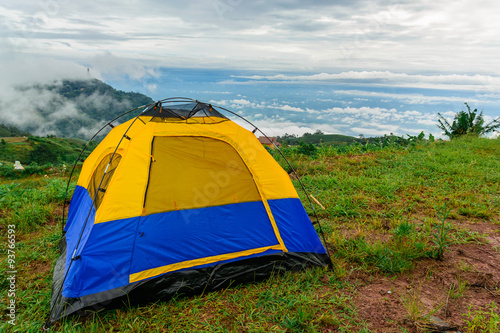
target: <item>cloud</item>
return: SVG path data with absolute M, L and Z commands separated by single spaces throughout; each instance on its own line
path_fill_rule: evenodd
M 77 134 L 86 138 L 90 138 L 94 135 L 105 125 L 106 125 L 107 121 L 103 120 L 101 120 L 88 127 L 80 127 L 78 130 Z M 107 129 L 106 127 L 103 131 L 101 131 L 99 136 L 104 137 L 110 130 L 109 125 Z
M 345 130 L 346 125 L 340 125 L 320 123 L 310 123 L 292 122 L 282 118 L 280 119 L 266 118 L 264 119 L 259 119 L 252 121 L 262 132 L 269 136 L 280 136 L 287 133 L 290 134 L 302 135 L 305 133 L 313 133 L 317 130 L 320 130 L 327 134 L 339 133 Z M 236 123 L 245 128 L 251 131 L 255 128 L 239 119 L 233 119 Z M 260 135 L 258 131 L 255 135 Z
M 109 52 L 99 53 L 88 59 L 92 71 L 96 70 L 103 73 L 110 79 L 123 79 L 142 80 L 152 78 L 158 78 L 160 74 L 157 67 L 145 61 L 141 62 L 133 59 L 121 57 Z
M 334 114 L 339 115 L 344 114 L 355 115 L 359 119 L 375 119 L 379 120 L 384 119 L 390 119 L 397 112 L 396 109 L 389 109 L 377 107 L 371 108 L 373 107 L 362 107 L 358 108 L 350 107 L 343 108 L 337 107 L 323 110 L 322 109 L 321 113 L 326 114 Z
M 292 75 L 286 74 L 264 75 L 232 76 L 241 79 L 247 79 L 251 81 L 238 82 L 241 84 L 271 81 L 272 82 L 288 83 L 301 82 L 344 83 L 349 83 L 368 84 L 372 86 L 391 86 L 421 88 L 442 89 L 449 89 L 487 91 L 496 91 L 500 90 L 500 77 L 488 75 L 446 74 L 430 75 L 399 73 L 395 73 L 388 71 L 350 71 L 338 73 L 323 73 L 304 75 Z
M 24 100 L 14 87 L 25 83 L 46 82 L 68 78 L 85 78 L 90 67 L 90 76 L 106 80 L 118 88 L 164 96 L 180 92 L 211 94 L 208 98 L 219 99 L 220 105 L 247 114 L 253 112 L 262 114 L 264 118 L 273 112 L 300 126 L 296 130 L 326 122 L 338 130 L 336 123 L 348 118 L 354 127 L 364 128 L 355 122 L 372 121 L 391 125 L 395 123 L 429 126 L 435 119 L 425 115 L 433 105 L 433 112 L 445 112 L 465 101 L 479 105 L 498 106 L 500 98 L 500 68 L 497 64 L 500 48 L 496 31 L 500 31 L 500 21 L 494 16 L 500 9 L 500 2 L 485 1 L 382 1 L 338 0 L 289 1 L 193 0 L 180 5 L 172 0 L 123 4 L 116 0 L 100 1 L 91 6 L 83 2 L 61 0 L 34 2 L 8 0 L 0 5 L 0 101 L 17 111 L 15 101 Z M 24 98 L 32 103 L 57 103 L 66 110 L 51 116 L 56 118 L 75 111 L 71 105 L 33 90 Z M 181 87 L 181 74 L 198 83 L 185 88 L 188 83 Z M 208 69 L 223 69 L 223 75 L 208 78 Z M 38 119 L 36 113 L 25 109 L 23 117 Z M 300 89 L 311 93 L 316 86 L 317 91 L 308 95 L 296 93 Z M 182 73 L 179 68 L 196 69 L 188 74 Z M 9 117 L 2 108 L 0 117 Z
M 500 70 L 495 65 L 499 47 L 494 31 L 500 31 L 500 22 L 494 18 L 500 7 L 499 3 L 486 0 L 470 1 L 442 1 L 438 3 L 424 0 L 414 1 L 352 1 L 243 1 L 239 0 L 189 1 L 180 6 L 176 1 L 149 0 L 140 4 L 135 2 L 126 6 L 115 0 L 99 1 L 90 7 L 82 3 L 71 1 L 8 1 L 0 6 L 0 32 L 18 52 L 35 57 L 40 55 L 72 59 L 85 63 L 96 54 L 109 51 L 121 58 L 126 58 L 143 65 L 154 66 L 196 67 L 213 66 L 236 68 L 305 71 L 329 70 L 341 68 L 398 72 L 489 73 L 494 76 L 500 74 Z
M 148 84 L 147 83 L 146 88 L 149 93 L 154 93 L 156 92 L 158 87 L 157 84 L 151 83 L 152 84 Z
M 131 108 L 129 101 L 118 101 L 97 92 L 89 96 L 80 96 L 72 100 L 68 100 L 58 93 L 58 89 L 61 87 L 63 80 L 88 80 L 92 78 L 86 67 L 67 60 L 40 57 L 37 63 L 29 62 L 24 56 L 10 58 L 0 64 L 0 118 L 0 123 L 16 126 L 35 135 L 44 136 L 49 134 L 64 135 L 70 134 L 61 132 L 62 124 L 69 125 L 76 121 L 82 126 L 74 130 L 79 134 L 88 134 L 98 127 L 97 121 L 81 111 L 83 109 L 99 109 L 110 108 L 126 110 Z M 100 71 L 92 71 L 94 77 L 100 78 Z
M 250 100 L 242 99 L 233 99 L 231 100 L 210 100 L 209 103 L 219 106 L 225 107 L 231 109 L 257 109 L 265 107 L 265 102 L 258 103 L 249 101 Z
M 411 94 L 405 93 L 394 93 L 354 90 L 335 90 L 334 93 L 339 95 L 358 96 L 364 96 L 374 98 L 383 98 L 382 102 L 389 102 L 393 99 L 399 100 L 409 104 L 430 104 L 428 105 L 447 103 L 445 102 L 460 103 L 464 103 L 466 99 L 469 103 L 478 103 L 482 104 L 489 103 L 497 103 L 498 98 L 493 95 L 474 95 L 477 97 L 470 97 L 456 96 L 430 95 L 426 95 L 415 93 Z
M 79 111 L 74 103 L 67 100 L 60 95 L 44 87 L 38 86 L 24 86 L 21 88 L 10 88 L 6 94 L 4 90 L 0 95 L 0 123 L 16 126 L 35 135 L 42 136 L 49 134 L 60 134 L 58 123 L 61 121 L 73 121 L 74 119 L 85 120 L 91 120 Z
M 286 111 L 299 112 L 303 112 L 305 111 L 301 108 L 297 107 L 293 107 L 287 104 L 288 105 L 278 106 L 274 108 L 282 110 Z
M 417 122 L 417 124 L 427 125 L 429 126 L 436 125 L 439 123 L 435 120 L 427 119 L 418 119 Z
M 4 52 L 0 64 L 0 88 L 5 89 L 11 87 L 28 83 L 48 83 L 65 79 L 78 79 L 82 80 L 89 79 L 86 66 L 79 65 L 73 61 L 63 60 L 45 57 L 39 57 L 35 63 L 28 57 L 22 56 L 18 56 L 13 53 Z M 95 72 L 92 74 L 94 78 L 102 79 L 99 72 Z

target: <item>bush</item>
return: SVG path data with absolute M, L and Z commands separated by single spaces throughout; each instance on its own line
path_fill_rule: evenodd
M 57 146 L 42 142 L 35 145 L 33 150 L 29 154 L 29 163 L 36 163 L 41 165 L 46 164 L 57 162 L 61 152 L 60 151 Z
M 11 164 L 5 165 L 0 166 L 0 177 L 4 178 L 5 179 L 18 179 L 32 175 L 36 174 L 39 175 L 43 175 L 45 172 L 44 167 L 36 165 L 37 164 L 33 165 L 24 166 L 24 170 L 15 170 L 12 163 Z
M 485 125 L 482 111 L 477 115 L 478 109 L 471 110 L 471 108 L 467 103 L 463 103 L 467 106 L 467 111 L 459 111 L 455 116 L 452 125 L 439 113 L 438 127 L 446 133 L 443 133 L 451 139 L 465 135 L 469 135 L 480 136 L 494 131 L 500 128 L 500 118 L 496 118 L 491 122 Z
M 298 153 L 308 156 L 316 156 L 317 152 L 317 147 L 310 143 L 308 144 L 303 141 L 301 141 L 300 143 L 299 141 Z

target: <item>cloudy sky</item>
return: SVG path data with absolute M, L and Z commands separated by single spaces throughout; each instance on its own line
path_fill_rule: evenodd
M 10 87 L 15 85 L 66 78 L 85 78 L 89 67 L 92 76 L 101 79 L 119 89 L 140 91 L 156 99 L 179 95 L 211 101 L 237 110 L 270 131 L 272 135 L 286 132 L 298 134 L 318 128 L 330 133 L 377 135 L 392 132 L 400 135 L 422 131 L 440 133 L 436 127 L 437 111 L 449 116 L 463 108 L 464 101 L 485 111 L 489 118 L 500 116 L 500 19 L 500 2 L 489 0 L 336 1 L 249 0 L 135 1 L 114 1 L 84 2 L 72 0 L 3 0 L 0 5 L 0 87 L 10 100 L 17 98 Z

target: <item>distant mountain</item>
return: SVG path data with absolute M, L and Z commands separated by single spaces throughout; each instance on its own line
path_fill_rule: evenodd
M 0 122 L 8 127 L 14 125 L 22 132 L 28 132 L 38 136 L 54 135 L 58 137 L 68 137 L 88 139 L 100 128 L 109 121 L 130 109 L 155 102 L 149 97 L 140 93 L 120 91 L 97 79 L 87 80 L 67 80 L 59 81 L 49 84 L 37 84 L 15 87 L 14 92 L 18 97 L 7 99 L 0 100 Z M 137 115 L 139 111 L 119 119 L 116 124 L 121 123 Z
M 0 124 L 0 137 L 13 137 L 28 136 L 31 134 L 29 133 L 21 130 L 15 126 L 9 126 L 2 124 Z
M 314 133 L 306 133 L 301 136 L 286 134 L 280 137 L 278 137 L 278 141 L 283 144 L 290 145 L 298 145 L 302 141 L 308 144 L 323 145 L 344 145 L 356 142 L 363 143 L 367 141 L 365 139 L 349 136 L 337 134 L 325 134 L 319 130 Z

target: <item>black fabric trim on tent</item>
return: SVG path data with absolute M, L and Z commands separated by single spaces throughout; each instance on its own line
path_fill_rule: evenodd
M 149 163 L 148 174 L 147 183 L 145 192 L 143 200 L 143 209 L 146 205 L 146 199 L 149 186 L 150 182 L 151 173 L 151 169 L 154 162 L 153 148 L 154 146 L 155 136 L 154 136 L 151 142 L 150 155 L 151 155 Z
M 184 104 L 172 105 L 168 105 L 168 107 L 162 106 L 161 101 L 154 106 L 150 108 L 141 114 L 141 116 L 150 116 L 154 118 L 176 118 L 185 120 L 194 117 L 215 117 L 228 119 L 213 107 L 209 104 L 198 102 L 193 102 Z
M 119 288 L 109 290 L 98 293 L 77 298 L 66 298 L 60 294 L 60 298 L 53 294 L 51 300 L 51 306 L 54 310 L 49 321 L 54 322 L 63 317 L 73 314 L 81 314 L 119 307 L 125 305 L 135 305 L 162 300 L 168 300 L 177 295 L 189 296 L 222 289 L 239 284 L 260 281 L 276 274 L 281 274 L 287 271 L 299 271 L 308 267 L 331 266 L 331 262 L 327 254 L 284 252 L 219 264 L 212 266 L 185 270 L 164 274 L 158 277 L 141 281 Z M 54 270 L 53 285 L 53 290 L 60 290 L 60 286 L 63 282 L 66 253 L 66 242 L 64 237 L 59 245 L 62 253 L 57 262 Z M 57 299 L 59 304 L 54 304 Z

